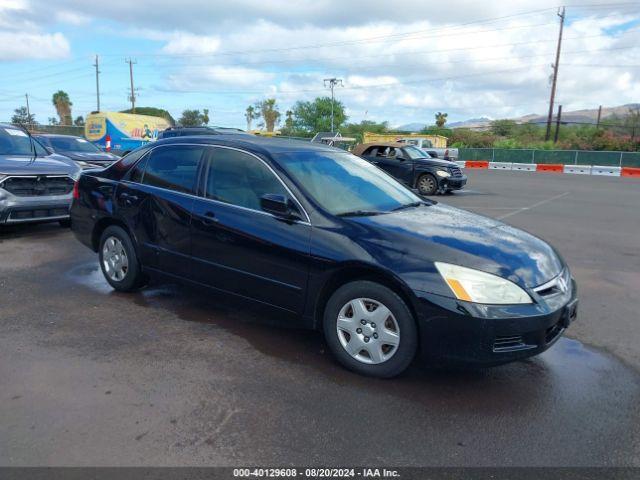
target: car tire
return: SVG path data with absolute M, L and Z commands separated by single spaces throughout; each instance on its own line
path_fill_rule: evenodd
M 108 283 L 116 290 L 124 292 L 129 292 L 137 290 L 146 283 L 146 279 L 143 273 L 132 241 L 128 233 L 123 228 L 113 225 L 106 228 L 102 234 L 99 245 L 99 262 L 104 276 Z
M 324 311 L 323 328 L 326 341 L 333 354 L 342 365 L 355 372 L 372 377 L 387 378 L 399 375 L 409 366 L 416 354 L 418 339 L 416 323 L 407 305 L 395 292 L 380 284 L 369 281 L 354 281 L 339 288 L 331 296 Z M 382 307 L 387 310 L 377 310 Z
M 71 220 L 69 219 L 63 219 L 58 221 L 60 227 L 65 228 L 70 228 L 71 226 Z
M 430 196 L 435 194 L 438 190 L 438 182 L 434 175 L 428 174 L 422 174 L 418 179 L 416 183 L 417 188 L 420 194 L 426 196 Z

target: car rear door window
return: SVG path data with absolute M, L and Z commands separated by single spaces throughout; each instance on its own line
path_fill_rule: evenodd
M 254 210 L 261 210 L 260 199 L 264 194 L 276 194 L 289 196 L 284 186 L 271 170 L 261 161 L 252 155 L 236 150 L 221 148 L 211 148 L 209 156 L 209 167 L 206 177 L 205 194 L 207 198 Z
M 158 147 L 152 150 L 147 159 L 142 161 L 145 163 L 141 183 L 185 193 L 194 193 L 199 162 L 206 147 L 195 145 L 173 145 Z

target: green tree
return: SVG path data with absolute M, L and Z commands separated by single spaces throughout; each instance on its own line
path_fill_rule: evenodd
M 339 130 L 345 136 L 356 138 L 358 142 L 362 142 L 364 132 L 379 133 L 386 133 L 389 131 L 388 122 L 376 122 L 368 120 L 364 120 L 359 123 L 349 123 Z
M 268 132 L 273 132 L 275 129 L 275 127 L 279 122 L 281 115 L 278 109 L 277 103 L 275 98 L 270 98 L 257 103 L 256 107 L 262 120 L 261 126 L 264 126 Z
M 192 110 L 188 109 L 183 111 L 182 115 L 178 121 L 179 124 L 184 127 L 202 126 L 206 124 L 205 119 L 205 115 L 196 109 Z
M 448 113 L 437 112 L 435 115 L 436 125 L 437 126 L 441 128 L 445 126 L 446 120 L 447 122 Z
M 332 101 L 330 97 L 318 97 L 313 102 L 305 101 L 299 101 L 294 105 L 293 110 L 294 126 L 296 130 L 303 132 L 312 133 L 322 131 L 329 131 L 331 127 L 331 105 Z M 341 101 L 334 101 L 334 129 L 339 130 L 343 125 L 347 119 L 344 107 Z
M 285 113 L 285 119 L 284 126 L 282 129 L 282 133 L 286 135 L 295 135 L 296 133 L 294 126 L 293 114 L 293 110 L 287 110 Z
M 512 135 L 515 131 L 517 127 L 517 123 L 513 120 L 505 119 L 501 119 L 499 120 L 495 120 L 491 122 L 491 130 L 495 135 L 502 136 L 508 136 Z
M 11 123 L 15 124 L 24 125 L 32 125 L 37 124 L 34 114 L 28 114 L 26 107 L 20 107 L 14 110 L 14 114 L 11 119 Z
M 257 112 L 255 107 L 250 105 L 246 109 L 245 113 L 245 117 L 247 124 L 247 131 L 251 131 L 252 129 L 252 124 L 253 120 L 259 118 L 259 113 Z
M 85 125 L 85 121 L 83 117 L 84 116 L 78 116 L 74 121 L 74 125 L 79 126 L 83 126 Z
M 160 117 L 166 119 L 172 126 L 176 124 L 175 120 L 170 113 L 166 110 L 154 107 L 136 107 L 136 114 L 147 115 L 151 116 Z M 131 109 L 123 110 L 122 109 L 121 113 L 133 113 Z
M 203 109 L 202 120 L 205 125 L 208 125 L 210 120 L 209 113 L 209 109 Z
M 73 104 L 70 100 L 69 95 L 65 92 L 60 90 L 52 95 L 52 102 L 56 109 L 59 119 L 59 125 L 72 125 L 72 119 L 71 108 Z

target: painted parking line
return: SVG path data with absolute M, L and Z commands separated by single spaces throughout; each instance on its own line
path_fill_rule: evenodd
M 497 220 L 502 220 L 506 218 L 510 217 L 519 213 L 533 209 L 542 205 L 569 195 L 570 192 L 564 192 L 564 193 L 542 200 L 531 205 L 527 207 L 523 207 L 518 209 L 514 211 L 498 217 L 497 216 Z

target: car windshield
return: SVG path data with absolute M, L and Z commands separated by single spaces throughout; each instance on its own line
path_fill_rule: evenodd
M 8 155 L 29 156 L 33 155 L 34 146 L 38 156 L 45 156 L 46 152 L 42 146 L 34 139 L 33 146 L 28 135 L 21 129 L 5 127 L 0 126 L 0 155 Z
M 408 155 L 410 159 L 430 158 L 430 156 L 424 151 L 414 146 L 406 146 L 408 147 L 404 147 L 404 152 Z
M 286 153 L 276 155 L 277 160 L 288 173 L 323 208 L 334 215 L 355 215 L 385 213 L 421 201 L 416 195 L 389 176 L 368 162 L 349 153 L 307 151 Z
M 90 142 L 82 138 L 74 137 L 48 137 L 49 142 L 54 151 L 69 152 L 99 153 L 102 151 L 100 149 Z

